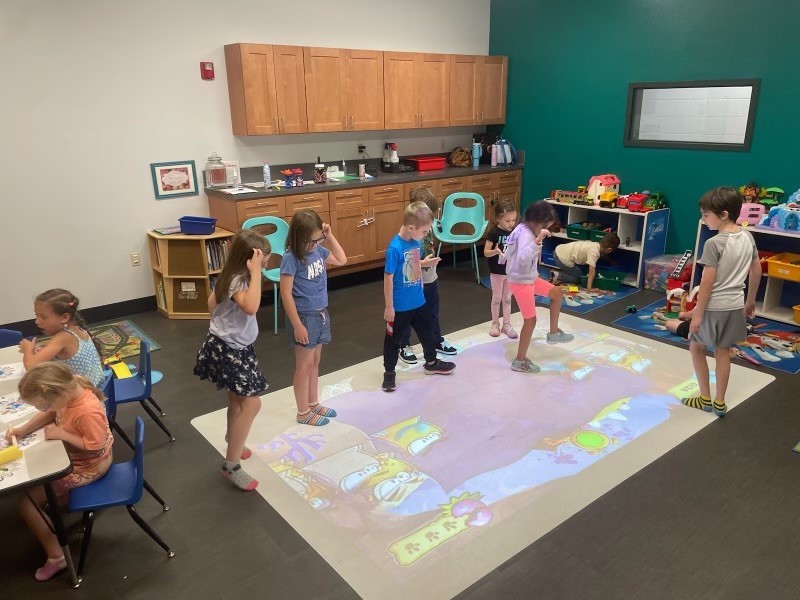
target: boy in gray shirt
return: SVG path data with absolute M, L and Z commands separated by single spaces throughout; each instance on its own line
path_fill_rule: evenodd
M 700 394 L 682 399 L 683 404 L 722 416 L 726 413 L 725 395 L 730 375 L 730 347 L 747 338 L 746 317 L 754 316 L 756 295 L 761 275 L 761 269 L 755 242 L 750 233 L 736 225 L 743 201 L 741 194 L 733 187 L 719 187 L 709 191 L 701 197 L 699 204 L 703 223 L 710 229 L 719 232 L 705 243 L 699 263 L 704 266 L 696 303 L 689 329 L 690 351 Z M 716 396 L 712 404 L 706 347 L 713 347 L 716 364 Z M 748 283 L 746 300 L 744 292 L 746 279 Z

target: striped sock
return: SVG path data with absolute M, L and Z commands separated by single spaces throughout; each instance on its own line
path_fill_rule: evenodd
M 711 412 L 712 406 L 710 397 L 708 397 L 701 395 L 689 397 L 681 399 L 682 404 L 695 409 L 700 409 L 706 412 Z
M 715 399 L 712 405 L 714 413 L 719 417 L 723 417 L 727 411 L 727 407 L 724 401 L 720 401 L 717 399 Z
M 309 404 L 309 409 L 313 412 L 324 417 L 337 417 L 337 412 L 333 409 L 323 406 L 318 402 L 313 404 Z
M 305 424 L 315 426 L 322 426 L 327 424 L 331 421 L 323 415 L 316 413 L 309 409 L 306 413 L 297 413 L 297 417 L 296 419 L 299 424 Z

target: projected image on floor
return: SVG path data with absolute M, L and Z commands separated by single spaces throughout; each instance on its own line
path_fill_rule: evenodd
M 679 373 L 659 367 L 655 347 L 597 331 L 575 331 L 576 340 L 569 345 L 547 346 L 542 329 L 536 331 L 529 355 L 542 369 L 535 375 L 512 372 L 508 366 L 517 344 L 482 335 L 462 342 L 463 350 L 456 358 L 457 368 L 454 376 L 422 376 L 421 365 L 398 372 L 398 389 L 389 395 L 379 389 L 381 372 L 362 373 L 323 388 L 324 402 L 338 410 L 338 418 L 326 427 L 295 426 L 255 445 L 256 454 L 326 520 L 396 579 L 436 564 L 438 554 L 451 552 L 552 490 L 560 480 L 574 476 L 669 419 L 672 410 L 686 410 L 677 399 L 697 390 L 694 381 L 686 379 L 690 362 Z

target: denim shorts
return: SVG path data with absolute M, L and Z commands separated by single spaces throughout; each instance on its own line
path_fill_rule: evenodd
M 287 331 L 291 348 L 299 346 L 311 349 L 315 348 L 318 344 L 328 344 L 331 340 L 331 330 L 329 312 L 325 309 L 298 313 L 301 322 L 308 332 L 308 344 L 299 344 L 295 338 L 294 328 L 288 318 L 286 319 Z

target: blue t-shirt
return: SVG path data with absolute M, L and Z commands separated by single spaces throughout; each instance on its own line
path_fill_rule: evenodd
M 292 295 L 298 312 L 304 312 L 322 310 L 328 306 L 326 261 L 330 251 L 326 248 L 317 244 L 314 249 L 305 256 L 305 262 L 298 260 L 289 249 L 282 257 L 280 269 L 280 273 L 294 276 Z
M 423 290 L 422 273 L 420 262 L 420 254 L 421 246 L 419 241 L 411 240 L 405 240 L 396 234 L 387 247 L 385 273 L 393 274 L 393 301 L 395 311 L 401 312 L 416 309 L 425 303 Z

